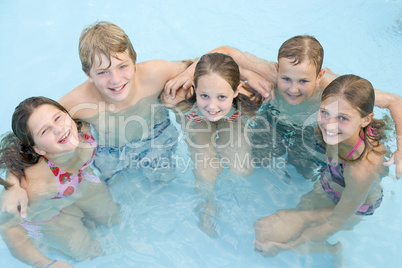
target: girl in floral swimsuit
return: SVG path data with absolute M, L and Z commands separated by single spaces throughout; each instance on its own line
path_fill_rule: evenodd
M 194 74 L 194 91 L 179 90 L 174 100 L 169 99 L 162 95 L 162 99 L 167 107 L 176 112 L 176 117 L 182 125 L 182 129 L 186 134 L 186 140 L 194 165 L 194 173 L 196 181 L 196 190 L 205 195 L 204 210 L 200 215 L 200 227 L 208 234 L 214 236 L 217 234 L 212 229 L 208 218 L 216 213 L 212 204 L 215 182 L 219 172 L 225 164 L 231 173 L 238 176 L 249 176 L 253 171 L 253 165 L 250 150 L 250 129 L 247 125 L 248 116 L 253 115 L 258 110 L 262 103 L 262 96 L 248 87 L 240 81 L 239 67 L 230 56 L 219 53 L 210 53 L 201 57 L 196 66 Z
M 0 230 L 3 238 L 13 256 L 25 263 L 36 267 L 48 267 L 53 266 L 72 267 L 66 262 L 49 259 L 37 248 L 34 242 L 38 239 L 48 246 L 56 249 L 78 261 L 95 257 L 103 253 L 99 242 L 94 239 L 81 219 L 85 216 L 97 224 L 111 225 L 119 222 L 120 214 L 119 209 L 108 192 L 106 187 L 92 171 L 90 167 L 96 150 L 96 143 L 91 134 L 87 125 L 77 124 L 60 104 L 52 100 L 42 97 L 33 97 L 25 100 L 18 105 L 13 114 L 12 125 L 13 132 L 5 136 L 2 141 L 0 155 L 0 168 L 9 170 L 11 176 L 18 179 L 20 185 L 27 193 L 29 200 L 28 217 L 24 220 L 6 213 L 2 213 L 0 219 L 1 226 Z M 5 181 L 0 178 L 0 182 L 6 189 L 12 185 L 9 180 Z
M 330 245 L 326 240 L 332 235 L 340 230 L 350 229 L 360 221 L 363 216 L 373 214 L 375 209 L 380 206 L 383 194 L 380 183 L 382 178 L 388 174 L 388 169 L 383 165 L 387 151 L 381 142 L 385 139 L 384 128 L 385 124 L 383 120 L 373 119 L 374 95 L 374 90 L 370 82 L 360 77 L 353 75 L 345 75 L 339 77 L 329 84 L 323 93 L 318 118 L 318 125 L 316 129 L 317 143 L 327 155 L 327 166 L 322 169 L 321 178 L 316 182 L 312 191 L 304 195 L 296 209 L 279 210 L 275 213 L 256 221 L 254 225 L 256 237 L 255 246 L 257 251 L 266 256 L 273 256 L 284 250 L 290 250 L 306 252 L 326 251 L 333 252 L 339 252 L 340 244 Z

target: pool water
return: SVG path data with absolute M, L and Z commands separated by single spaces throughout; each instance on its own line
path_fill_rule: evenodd
M 276 60 L 277 50 L 286 39 L 299 34 L 315 35 L 325 49 L 324 65 L 339 74 L 353 73 L 368 79 L 376 88 L 402 95 L 400 84 L 400 68 L 402 61 L 402 1 L 369 0 L 343 1 L 299 1 L 295 0 L 275 1 L 254 0 L 188 1 L 104 1 L 12 1 L 2 0 L 0 4 L 0 45 L 1 113 L 0 133 L 10 130 L 11 115 L 16 105 L 25 98 L 37 95 L 58 99 L 87 78 L 81 69 L 78 53 L 78 39 L 83 27 L 97 20 L 107 20 L 120 26 L 129 36 L 138 55 L 138 62 L 153 59 L 179 60 L 197 57 L 220 45 L 228 45 L 272 61 Z M 119 181 L 109 186 L 115 201 L 122 205 L 122 223 L 111 228 L 102 227 L 94 231 L 94 235 L 104 247 L 106 254 L 93 260 L 72 264 L 76 267 L 312 267 L 332 267 L 334 259 L 328 255 L 301 256 L 287 252 L 273 258 L 264 258 L 255 252 L 252 243 L 254 239 L 253 222 L 260 217 L 270 214 L 281 208 L 292 208 L 297 204 L 300 196 L 311 189 L 312 183 L 303 179 L 292 166 L 286 167 L 291 179 L 273 164 L 267 168 L 257 169 L 252 176 L 245 178 L 234 178 L 225 170 L 217 180 L 216 203 L 219 212 L 215 224 L 219 234 L 217 238 L 209 238 L 198 227 L 198 214 L 194 210 L 201 200 L 194 191 L 194 179 L 191 168 L 177 168 L 175 179 L 169 183 L 153 181 L 129 172 L 123 174 Z M 391 177 L 383 179 L 384 195 L 383 203 L 373 216 L 367 217 L 352 231 L 342 231 L 331 237 L 330 242 L 342 241 L 345 267 L 400 267 L 400 250 L 402 246 L 402 187 L 400 182 L 390 178 L 396 173 L 391 167 Z M 0 267 L 26 267 L 12 257 L 4 243 L 0 240 Z M 186 144 L 181 140 L 176 154 L 183 157 L 188 156 Z M 377 113 L 388 113 L 377 108 Z

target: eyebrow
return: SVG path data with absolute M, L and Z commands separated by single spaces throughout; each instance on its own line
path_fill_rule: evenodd
M 46 125 L 45 125 L 41 127 L 38 131 L 36 135 L 40 135 L 43 131 L 44 128 L 48 126 Z M 53 119 L 55 119 L 57 116 L 61 111 L 57 112 L 56 112 L 52 118 Z

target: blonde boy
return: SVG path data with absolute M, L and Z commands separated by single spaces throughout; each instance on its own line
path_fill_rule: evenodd
M 126 168 L 140 168 L 144 171 L 153 172 L 157 169 L 162 169 L 171 165 L 172 150 L 177 139 L 177 132 L 170 122 L 167 111 L 159 102 L 158 97 L 166 82 L 187 68 L 185 63 L 160 60 L 152 60 L 136 64 L 136 53 L 128 37 L 120 27 L 108 22 L 99 22 L 84 29 L 81 35 L 79 43 L 79 54 L 83 70 L 89 79 L 61 98 L 59 102 L 68 109 L 73 118 L 78 118 L 91 124 L 98 135 L 98 149 L 94 164 L 102 172 L 102 177 L 108 179 L 118 172 Z

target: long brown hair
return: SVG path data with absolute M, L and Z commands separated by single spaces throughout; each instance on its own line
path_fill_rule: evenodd
M 354 108 L 359 112 L 362 118 L 367 116 L 374 111 L 375 92 L 372 84 L 367 80 L 356 75 L 349 74 L 340 76 L 334 80 L 327 86 L 323 92 L 321 101 L 323 101 L 330 97 L 336 97 L 343 98 Z M 364 140 L 365 147 L 361 155 L 357 159 L 351 160 L 338 156 L 342 159 L 348 161 L 355 161 L 360 160 L 367 152 L 367 156 L 371 152 L 378 154 L 384 154 L 387 152 L 379 147 L 387 137 L 385 130 L 387 130 L 386 120 L 382 119 L 375 119 L 373 118 L 367 126 L 361 129 L 360 136 L 364 136 L 363 142 Z M 318 139 L 323 142 L 321 130 L 317 128 Z
M 0 169 L 6 169 L 11 172 L 21 180 L 24 175 L 24 169 L 37 163 L 41 156 L 34 151 L 33 146 L 35 145 L 32 133 L 28 128 L 28 121 L 33 112 L 40 106 L 46 104 L 51 105 L 63 112 L 69 114 L 65 108 L 57 102 L 51 99 L 44 97 L 30 97 L 21 102 L 16 108 L 12 116 L 12 132 L 6 133 L 2 138 L 0 142 Z M 12 186 L 0 178 L 0 184 L 6 187 Z M 75 121 L 79 130 L 82 123 L 80 121 Z

